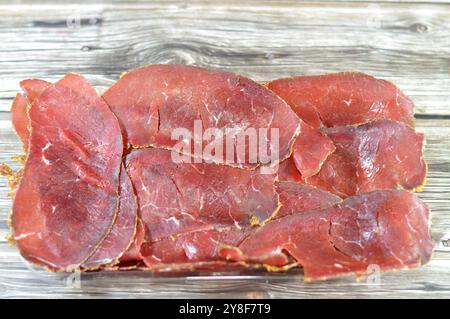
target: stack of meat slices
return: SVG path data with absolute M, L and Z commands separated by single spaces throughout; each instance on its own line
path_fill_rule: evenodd
M 346 73 L 276 80 L 263 86 L 247 78 L 230 73 L 180 65 L 152 65 L 126 73 L 101 97 L 81 75 L 70 74 L 55 83 L 34 79 L 21 82 L 24 94 L 17 94 L 12 107 L 12 121 L 27 154 L 20 182 L 15 190 L 11 221 L 11 239 L 27 260 L 53 271 L 139 269 L 153 271 L 231 270 L 249 267 L 280 271 L 295 267 L 303 268 L 306 280 L 317 280 L 351 274 L 362 277 L 373 264 L 383 271 L 413 267 L 426 263 L 430 258 L 434 246 L 429 231 L 429 209 L 412 192 L 424 183 L 427 168 L 423 158 L 424 136 L 413 131 L 413 103 L 391 83 L 358 73 Z M 241 133 L 247 128 L 280 130 L 276 145 L 273 136 L 266 136 L 263 142 L 272 151 L 275 144 L 279 160 L 276 169 L 269 164 L 249 160 L 255 150 L 246 145 L 239 161 L 223 161 L 219 157 L 187 152 L 195 142 L 195 121 L 200 123 L 203 130 L 210 128 Z M 181 128 L 189 134 L 182 148 L 172 137 L 175 128 Z M 182 160 L 173 162 L 174 151 Z M 237 153 L 238 145 L 233 143 L 230 148 Z

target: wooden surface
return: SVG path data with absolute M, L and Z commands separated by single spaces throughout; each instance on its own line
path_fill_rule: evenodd
M 37 77 L 52 81 L 69 72 L 83 73 L 101 92 L 125 70 L 152 63 L 183 63 L 234 71 L 259 81 L 299 74 L 318 74 L 340 71 L 361 71 L 391 80 L 413 98 L 417 107 L 417 130 L 425 132 L 427 139 L 426 159 L 429 165 L 428 184 L 420 195 L 432 208 L 432 230 L 434 239 L 439 243 L 443 235 L 450 232 L 450 6 L 448 1 L 424 1 L 368 3 L 359 1 L 319 2 L 277 2 L 240 0 L 227 2 L 190 1 L 188 5 L 178 1 L 123 3 L 115 2 L 77 5 L 50 1 L 34 2 L 0 1 L 0 161 L 19 167 L 10 157 L 21 154 L 21 147 L 11 128 L 9 109 L 12 98 L 19 89 L 18 82 L 24 78 Z M 250 298 L 273 297 L 309 298 L 410 297 L 450 297 L 450 251 L 440 244 L 431 262 L 421 269 L 383 274 L 375 283 L 357 282 L 351 278 L 319 283 L 305 284 L 300 274 L 289 275 L 163 278 L 153 278 L 147 274 L 87 274 L 81 276 L 80 287 L 68 280 L 67 275 L 57 275 L 31 269 L 22 261 L 14 247 L 9 247 L 4 238 L 8 232 L 6 219 L 12 203 L 3 177 L 0 181 L 0 297 L 162 297 L 177 298 L 200 297 L 243 297 Z

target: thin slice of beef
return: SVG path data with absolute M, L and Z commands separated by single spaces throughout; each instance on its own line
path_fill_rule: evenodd
M 145 228 L 147 242 L 153 242 L 170 236 L 192 231 L 207 230 L 218 227 L 232 227 L 242 228 L 263 223 L 274 216 L 279 208 L 278 203 L 278 197 L 273 184 L 276 178 L 276 174 L 262 174 L 257 170 L 248 170 L 235 168 L 223 165 L 183 162 L 175 163 L 171 156 L 173 152 L 167 150 L 150 148 L 146 149 L 133 150 L 127 157 L 127 168 L 135 188 L 139 205 L 141 218 Z
M 121 173 L 121 188 L 123 191 L 120 198 L 120 209 L 114 224 L 111 228 L 110 232 L 92 256 L 81 265 L 85 269 L 93 268 L 94 269 L 106 264 L 113 264 L 118 262 L 118 259 L 130 245 L 131 238 L 134 234 L 137 215 L 136 214 L 135 200 L 131 183 L 125 173 Z M 68 74 L 61 79 L 56 83 L 68 87 L 81 96 L 90 100 L 95 104 L 98 97 L 94 88 L 82 77 L 76 74 Z M 38 79 L 25 80 L 20 83 L 22 88 L 26 93 L 30 105 L 51 83 Z M 29 119 L 27 114 L 20 118 L 19 124 L 24 125 L 29 125 Z M 27 145 L 27 141 L 22 138 L 24 145 Z
M 301 76 L 275 80 L 267 84 L 267 87 L 273 91 L 287 102 L 301 119 L 310 125 L 316 128 L 323 126 L 329 127 L 362 124 L 383 119 L 400 121 L 412 127 L 414 119 L 414 103 L 393 84 L 385 80 L 375 78 L 367 74 L 351 72 L 340 73 L 316 76 Z
M 302 184 L 294 181 L 282 181 L 276 183 L 276 190 L 279 195 L 279 199 L 281 206 L 274 219 L 282 218 L 290 215 L 306 213 L 326 209 L 342 202 L 342 199 L 330 193 L 320 189 Z M 273 250 L 266 254 L 263 254 L 256 257 L 249 258 L 235 245 L 228 243 L 221 242 L 217 249 L 217 255 L 228 260 L 259 263 L 277 267 L 282 267 L 293 263 L 292 259 L 280 249 Z M 258 229 L 252 229 L 251 232 L 247 232 L 245 238 L 254 236 L 252 234 L 259 231 Z M 273 222 L 269 221 L 269 224 Z
M 54 270 L 70 270 L 80 266 L 95 250 L 109 232 L 118 210 L 118 198 L 119 176 L 123 145 L 118 121 L 101 98 L 91 91 L 95 96 L 81 96 L 65 85 L 56 84 L 47 87 L 33 103 L 29 111 L 31 126 L 30 146 L 22 180 L 15 195 L 12 214 L 12 239 L 16 242 L 21 253 L 27 260 Z
M 27 113 L 30 106 L 36 98 L 38 98 L 45 89 L 51 85 L 51 83 L 40 79 L 27 79 L 20 82 L 20 85 L 26 95 L 25 97 L 19 93 L 13 102 L 11 110 L 13 121 L 13 125 L 24 147 L 24 150 L 27 151 L 28 145 L 30 120 Z M 98 98 L 94 88 L 81 76 L 74 74 L 68 74 L 58 81 L 59 84 L 67 86 L 77 93 L 86 98 L 92 97 L 94 99 Z
M 336 151 L 327 158 L 318 174 L 302 181 L 304 183 L 321 188 L 343 198 L 357 194 L 358 181 L 357 176 L 357 169 L 358 161 L 356 157 L 348 153 L 345 148 L 338 147 Z
M 26 97 L 19 93 L 18 93 L 13 101 L 11 108 L 11 112 L 12 122 L 14 128 L 22 143 L 25 152 L 28 147 L 29 136 L 30 134 L 28 124 L 29 126 L 28 113 L 29 103 Z
M 402 188 L 408 190 L 413 190 L 423 185 L 426 173 L 426 164 L 423 158 L 424 138 L 423 134 L 415 132 L 411 127 L 399 122 L 383 120 L 358 126 L 338 127 L 323 130 L 336 146 L 337 150 L 325 162 L 318 174 L 305 180 L 307 184 L 317 186 L 343 197 L 381 189 Z
M 245 77 L 226 72 L 181 65 L 152 65 L 128 72 L 110 88 L 105 93 L 103 97 L 121 123 L 129 143 L 135 147 L 153 146 L 176 150 L 184 154 L 193 155 L 206 161 L 240 167 L 256 167 L 259 162 L 267 163 L 268 159 L 284 159 L 290 155 L 292 145 L 300 129 L 300 120 L 285 102 L 268 89 Z M 207 129 L 218 129 L 226 138 L 221 139 L 215 136 L 205 140 L 196 141 L 195 121 L 199 121 L 199 126 L 205 134 Z M 226 149 L 223 154 L 206 152 L 206 147 L 214 137 L 224 142 Z M 252 130 L 258 138 L 255 149 L 249 141 L 247 129 Z M 171 136 L 177 128 L 190 134 L 181 138 Z M 248 140 L 241 150 L 238 146 L 238 136 Z M 279 138 L 272 134 L 271 129 L 278 130 Z M 195 151 L 194 145 L 200 145 L 200 153 Z M 258 156 L 262 153 L 269 156 Z
M 373 265 L 380 271 L 384 271 L 415 267 L 429 261 L 434 245 L 429 230 L 429 211 L 426 205 L 413 194 L 404 191 L 387 190 L 368 193 L 346 199 L 343 203 L 324 210 L 292 215 L 272 221 L 247 238 L 239 247 L 230 253 L 226 248 L 221 254 L 230 259 L 252 261 L 281 267 L 291 255 L 304 268 L 305 280 L 320 280 L 338 276 L 355 274 L 362 277 Z M 286 260 L 279 257 L 285 254 Z M 239 256 L 235 251 L 241 251 Z
M 177 263 L 157 264 L 153 265 L 144 269 L 145 270 L 150 271 L 154 273 L 167 275 L 168 274 L 174 274 L 178 276 L 181 274 L 186 273 L 187 275 L 191 275 L 194 273 L 200 274 L 201 272 L 208 273 L 215 272 L 213 273 L 222 272 L 238 272 L 249 270 L 257 270 L 262 267 L 259 265 L 248 265 L 243 263 L 237 262 L 215 261 L 203 261 L 199 262 Z
M 93 255 L 90 256 L 81 266 L 86 269 L 96 269 L 102 266 L 111 266 L 117 264 L 124 254 L 134 242 L 137 225 L 137 204 L 130 178 L 126 172 L 125 168 L 123 165 L 120 175 L 120 191 L 119 210 L 116 219 L 108 234 L 99 246 Z
M 142 261 L 143 258 L 140 252 L 142 244 L 144 243 L 145 230 L 143 224 L 138 216 L 137 224 L 133 242 L 127 250 L 120 258 L 120 262 L 123 263 L 131 263 L 135 262 Z
M 190 263 L 212 261 L 220 261 L 221 257 L 218 254 L 218 247 L 221 245 L 238 246 L 246 237 L 251 231 L 250 229 L 244 230 L 236 228 L 230 228 L 228 229 L 214 229 L 195 231 L 165 238 L 155 242 L 150 242 L 144 243 L 141 250 L 141 254 L 146 265 L 151 266 L 161 264 Z
M 296 166 L 294 161 L 293 156 L 292 156 L 279 163 L 277 172 L 279 181 L 291 181 L 295 182 L 302 183 L 303 181 L 302 177 Z
M 38 98 L 43 91 L 52 84 L 52 83 L 39 79 L 27 79 L 20 82 L 21 89 L 22 88 L 23 89 L 30 104 L 37 98 Z

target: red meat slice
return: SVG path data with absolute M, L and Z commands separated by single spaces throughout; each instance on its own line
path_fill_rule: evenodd
M 353 274 L 360 276 L 365 274 L 369 266 L 376 265 L 382 271 L 414 267 L 429 261 L 433 248 L 433 243 L 429 231 L 429 211 L 426 205 L 413 194 L 403 191 L 390 190 L 368 193 L 350 198 L 339 204 L 325 210 L 292 215 L 275 220 L 262 227 L 240 245 L 241 256 L 229 255 L 231 257 L 281 266 L 287 259 L 273 257 L 289 254 L 304 268 L 305 280 L 320 280 L 332 277 Z
M 383 119 L 399 121 L 411 126 L 413 125 L 414 106 L 412 101 L 394 85 L 387 81 L 375 78 L 366 74 L 349 72 L 315 76 L 302 76 L 275 80 L 269 83 L 268 87 L 287 102 L 301 119 L 317 129 L 323 125 L 328 127 L 361 124 Z
M 295 164 L 293 157 L 292 156 L 287 159 L 279 163 L 277 172 L 279 181 L 290 181 L 302 183 L 303 181 L 302 177 Z
M 20 82 L 20 85 L 24 91 L 28 100 L 30 104 L 33 103 L 34 100 L 39 97 L 42 92 L 48 87 L 52 84 L 51 83 L 44 80 L 36 79 L 27 79 Z
M 290 181 L 283 181 L 276 184 L 276 190 L 279 196 L 281 207 L 273 219 L 277 219 L 291 215 L 326 209 L 338 203 L 342 202 L 342 199 L 332 194 L 318 188 L 313 187 Z M 284 254 L 281 249 L 250 259 L 254 262 L 276 266 L 284 266 L 292 262 L 288 255 Z M 225 259 L 237 261 L 248 261 L 248 257 L 235 245 L 221 243 L 218 248 L 218 254 Z M 247 237 L 252 233 L 246 233 Z
M 28 124 L 29 124 L 27 110 L 28 112 L 29 102 L 22 94 L 18 93 L 13 101 L 11 109 L 12 124 L 23 145 L 24 149 L 26 150 L 28 146 L 29 134 L 30 136 Z
M 263 223 L 272 217 L 278 209 L 278 197 L 275 191 L 273 183 L 277 176 L 273 174 L 260 174 L 258 170 L 245 170 L 222 165 L 200 163 L 196 164 L 187 162 L 173 163 L 171 156 L 172 152 L 162 149 L 139 149 L 131 152 L 127 157 L 127 168 L 135 188 L 140 209 L 140 215 L 146 231 L 146 242 L 153 242 L 174 235 L 192 231 L 207 230 L 213 228 L 235 227 L 239 228 Z
M 209 155 L 199 154 L 205 161 L 228 164 L 232 166 L 254 167 L 258 164 L 250 161 L 249 156 L 257 156 L 251 150 L 249 141 L 245 145 L 245 154 L 236 149 L 236 135 L 242 136 L 246 129 L 268 129 L 267 136 L 263 136 L 257 146 L 259 151 L 268 150 L 269 156 L 278 150 L 279 159 L 287 158 L 291 152 L 291 147 L 299 130 L 299 119 L 286 103 L 269 90 L 247 78 L 223 71 L 214 71 L 196 67 L 177 65 L 151 65 L 127 73 L 102 96 L 121 122 L 129 143 L 135 147 L 152 146 L 178 150 L 184 154 L 193 155 L 192 149 L 195 141 L 194 136 L 194 120 L 200 120 L 203 131 L 209 128 L 216 128 L 231 139 L 232 148 L 227 148 L 226 152 L 233 152 L 235 156 L 230 156 L 230 161 L 224 159 L 218 154 Z M 184 128 L 193 135 L 187 139 L 182 144 L 171 136 L 175 128 Z M 279 129 L 279 141 L 278 146 L 269 129 Z M 203 143 L 204 149 L 208 141 Z M 241 162 L 233 163 L 233 159 Z
M 128 263 L 132 262 L 141 261 L 142 257 L 140 253 L 141 247 L 144 241 L 145 231 L 144 227 L 142 223 L 138 217 L 138 219 L 136 227 L 136 231 L 133 242 L 128 249 L 123 255 L 120 259 L 121 263 Z
M 11 108 L 12 122 L 13 126 L 23 145 L 25 151 L 27 150 L 28 146 L 30 132 L 29 131 L 29 119 L 27 114 L 29 107 L 36 97 L 40 95 L 43 90 L 51 84 L 47 82 L 42 80 L 33 79 L 25 80 L 20 83 L 21 86 L 26 93 L 26 97 L 19 93 L 16 96 L 14 100 Z
M 211 229 L 209 230 L 197 231 L 188 233 L 184 233 L 178 236 L 165 238 L 156 242 L 146 243 L 142 246 L 141 253 L 147 266 L 151 266 L 159 264 L 182 263 L 189 263 L 211 261 L 217 261 L 221 259 L 218 254 L 218 246 L 223 245 L 238 246 L 241 242 L 250 232 L 237 229 L 223 229 L 221 230 Z
M 307 178 L 317 174 L 329 155 L 335 151 L 335 146 L 330 138 L 302 122 L 301 128 L 301 132 L 294 144 L 293 149 L 293 157 L 295 165 L 303 178 Z
M 20 85 L 26 94 L 26 99 L 23 95 L 18 94 L 13 102 L 12 109 L 11 109 L 13 125 L 22 142 L 25 150 L 27 149 L 28 145 L 30 120 L 29 120 L 27 112 L 29 107 L 33 102 L 45 89 L 51 85 L 51 83 L 44 80 L 36 79 L 27 79 L 20 82 Z M 80 76 L 75 74 L 68 74 L 57 82 L 60 84 L 65 85 L 84 97 L 93 97 L 94 99 L 98 98 L 97 94 L 92 86 Z
M 342 199 L 328 192 L 318 188 L 300 184 L 301 183 L 285 181 L 277 183 L 276 190 L 280 197 L 281 207 L 275 218 L 279 218 L 294 214 L 323 209 L 330 207 L 338 203 L 342 202 Z
M 112 228 L 111 232 L 94 254 L 81 266 L 89 268 L 94 268 L 98 267 L 102 264 L 110 262 L 116 262 L 115 260 L 118 255 L 123 253 L 123 246 L 128 245 L 130 241 L 129 237 L 131 230 L 134 235 L 135 227 L 133 220 L 136 216 L 136 208 L 132 208 L 134 197 L 130 192 L 131 182 L 127 183 L 124 179 L 130 177 L 123 177 L 121 173 L 121 179 L 122 187 L 127 187 L 125 194 L 132 197 L 123 198 L 121 194 L 121 206 L 125 207 L 127 211 L 120 210 L 117 219 Z M 91 99 L 94 103 L 98 97 L 93 87 L 81 77 L 75 74 L 69 74 L 57 82 L 57 83 L 70 88 L 81 96 Z M 29 79 L 21 82 L 21 86 L 26 93 L 30 105 L 51 83 L 46 81 L 37 79 Z M 28 105 L 27 99 L 23 98 L 20 100 L 23 113 L 17 111 L 12 114 L 23 115 L 16 121 L 19 125 L 23 125 L 15 131 L 28 133 L 29 119 L 24 105 Z M 24 145 L 27 145 L 26 137 L 22 138 Z M 22 129 L 25 125 L 26 130 Z
M 428 261 L 434 247 L 429 231 L 429 212 L 427 206 L 413 194 L 398 189 L 415 190 L 425 182 L 426 164 L 423 159 L 424 136 L 413 131 L 413 102 L 392 84 L 361 73 L 345 73 L 275 80 L 264 87 L 247 78 L 230 73 L 180 65 L 152 65 L 127 73 L 100 98 L 93 87 L 80 75 L 69 74 L 55 84 L 36 79 L 21 81 L 25 95 L 17 94 L 12 105 L 12 122 L 28 154 L 21 183 L 16 191 L 11 219 L 12 237 L 27 260 L 52 270 L 120 270 L 143 269 L 156 272 L 224 271 L 262 268 L 277 272 L 298 265 L 304 268 L 305 280 L 317 280 L 346 275 L 362 276 L 375 266 L 381 271 L 415 267 Z M 200 162 L 190 156 L 197 150 L 194 121 L 199 121 L 201 130 L 213 128 L 230 135 L 234 161 L 229 162 L 220 154 L 200 153 Z M 254 161 L 254 154 L 262 155 L 262 147 L 279 154 L 278 171 Z M 247 138 L 245 149 L 238 149 L 236 135 L 244 134 L 246 129 L 255 129 L 260 138 L 256 151 Z M 190 135 L 181 142 L 172 136 L 176 128 L 184 128 Z M 210 139 L 201 141 L 202 150 L 210 146 Z M 270 134 L 261 140 L 261 129 L 268 129 Z M 279 129 L 279 140 L 271 133 L 269 129 Z M 123 145 L 133 147 L 123 154 Z
M 133 243 L 135 236 L 137 220 L 137 204 L 130 178 L 126 172 L 124 167 L 122 167 L 120 175 L 120 190 L 119 211 L 112 227 L 109 233 L 105 238 L 92 256 L 90 256 L 88 260 L 82 264 L 82 267 L 89 269 L 96 269 L 101 266 L 114 265 L 118 263 L 122 256 L 129 248 Z
M 17 244 L 22 255 L 31 262 L 56 270 L 70 270 L 77 267 L 93 253 L 110 230 L 118 210 L 118 198 L 119 176 L 123 146 L 119 124 L 115 116 L 99 96 L 81 96 L 65 85 L 55 84 L 47 88 L 33 103 L 29 112 L 32 131 L 30 139 L 30 148 L 24 171 L 24 175 L 14 198 L 12 218 L 12 238 Z
M 345 150 L 339 147 L 334 153 L 330 155 L 323 165 L 319 173 L 302 182 L 304 183 L 324 189 L 343 198 L 357 194 L 357 185 L 358 183 L 356 173 L 357 159 Z
M 166 264 L 156 264 L 144 269 L 154 272 L 152 273 L 162 273 L 177 274 L 184 273 L 191 274 L 194 272 L 199 273 L 203 272 L 208 273 L 215 272 L 213 273 L 222 272 L 239 271 L 239 275 L 245 270 L 251 269 L 256 270 L 260 268 L 259 265 L 248 265 L 241 263 L 237 262 L 215 261 L 204 261 L 199 262 L 178 263 Z
M 381 189 L 394 189 L 400 187 L 407 190 L 412 190 L 419 187 L 424 183 L 426 172 L 426 165 L 423 159 L 424 136 L 402 123 L 392 121 L 382 120 L 355 127 L 337 127 L 324 130 L 333 141 L 337 148 L 336 152 L 327 160 L 318 174 L 306 180 L 307 184 L 318 186 L 343 197 Z
M 220 256 L 227 256 L 223 249 L 237 247 L 239 243 L 253 232 L 254 228 L 241 229 L 235 228 L 230 229 L 213 229 L 203 230 L 185 233 L 172 237 L 165 238 L 158 241 L 145 243 L 142 247 L 141 253 L 147 266 L 164 263 L 182 263 L 208 261 L 220 260 Z M 281 208 L 275 216 L 277 218 L 283 217 L 292 214 L 327 208 L 342 201 L 340 198 L 331 194 L 316 188 L 292 182 L 282 182 L 277 184 L 276 189 L 280 196 Z M 283 254 L 282 257 L 285 263 L 289 261 Z M 219 256 L 219 246 L 222 252 Z

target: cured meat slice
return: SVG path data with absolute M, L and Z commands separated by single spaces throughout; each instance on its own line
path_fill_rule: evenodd
M 130 178 L 126 172 L 124 167 L 122 167 L 120 175 L 120 190 L 119 211 L 112 227 L 109 233 L 105 238 L 92 256 L 86 261 L 82 265 L 83 268 L 92 269 L 96 269 L 102 266 L 117 264 L 123 255 L 133 243 L 136 231 L 137 217 L 137 204 Z
M 261 267 L 258 265 L 248 265 L 241 263 L 237 262 L 215 261 L 202 261 L 200 262 L 177 263 L 171 264 L 156 264 L 146 268 L 145 270 L 151 271 L 154 273 L 163 273 L 176 274 L 178 275 L 182 273 L 205 272 L 205 273 L 216 272 L 226 272 L 239 271 L 239 272 L 251 269 L 252 271 L 257 270 Z
M 147 266 L 159 264 L 182 263 L 187 263 L 211 261 L 217 261 L 221 259 L 218 255 L 218 246 L 223 245 L 238 246 L 244 238 L 248 235 L 249 231 L 244 231 L 236 229 L 214 229 L 198 231 L 188 233 L 184 233 L 178 236 L 165 238 L 159 241 L 148 243 L 144 243 L 141 250 L 141 253 Z
M 290 181 L 302 183 L 303 181 L 302 177 L 296 166 L 294 161 L 293 156 L 292 156 L 287 159 L 279 163 L 277 172 L 279 181 Z
M 282 218 L 291 215 L 305 213 L 313 211 L 326 209 L 343 201 L 342 199 L 321 189 L 301 184 L 297 182 L 287 181 L 283 181 L 276 184 L 276 190 L 279 196 L 281 207 L 273 219 Z M 276 251 L 272 251 L 268 254 L 264 254 L 260 256 L 250 258 L 250 261 L 281 267 L 293 262 L 281 249 Z M 241 261 L 249 261 L 249 258 L 239 249 L 237 245 L 232 245 L 228 243 L 221 242 L 218 248 L 218 255 L 228 260 Z M 249 232 L 246 237 L 250 237 L 253 232 Z M 259 231 L 254 229 L 253 231 Z
M 256 170 L 245 170 L 222 165 L 200 163 L 196 164 L 187 162 L 175 163 L 171 156 L 172 152 L 162 149 L 139 149 L 131 152 L 127 157 L 127 168 L 135 188 L 140 209 L 140 215 L 146 231 L 146 242 L 152 242 L 173 235 L 187 232 L 211 229 L 213 227 L 244 227 L 263 223 L 272 217 L 278 209 L 278 197 L 275 191 L 273 183 L 276 178 L 276 174 L 261 174 Z
M 241 259 L 257 261 L 281 266 L 286 260 L 273 257 L 290 254 L 304 268 L 305 280 L 319 280 L 337 276 L 353 274 L 360 276 L 365 274 L 369 266 L 376 265 L 382 271 L 414 267 L 427 262 L 430 258 L 434 245 L 429 232 L 429 212 L 427 206 L 413 194 L 404 191 L 388 190 L 369 193 L 349 198 L 342 203 L 325 210 L 292 215 L 275 220 L 262 227 L 240 245 Z M 235 253 L 229 257 L 237 257 Z
M 254 272 L 262 268 L 261 266 L 256 264 L 248 265 L 244 263 L 236 262 L 229 262 L 220 260 L 218 261 L 205 261 L 181 263 L 164 263 L 154 264 L 149 267 L 141 262 L 133 263 L 121 263 L 117 265 L 105 268 L 104 270 L 111 271 L 124 271 L 135 270 L 148 271 L 154 274 L 161 274 L 164 276 L 172 274 L 179 276 L 182 274 L 191 275 L 194 271 L 196 276 L 202 272 L 206 273 L 228 272 L 239 271 L 239 275 L 244 271 L 250 270 Z
M 337 127 L 324 130 L 333 141 L 337 148 L 336 152 L 327 160 L 318 174 L 306 180 L 306 183 L 323 188 L 340 196 L 344 197 L 380 189 L 401 188 L 408 190 L 412 190 L 419 187 L 424 183 L 426 172 L 426 165 L 423 159 L 424 138 L 423 134 L 414 132 L 412 128 L 402 123 L 386 120 L 382 120 L 355 127 Z
M 402 191 L 390 190 L 369 193 L 350 198 L 339 209 L 335 209 L 331 223 L 330 235 L 335 246 L 338 250 L 354 259 L 365 263 L 378 265 L 383 269 L 397 269 L 414 267 L 429 261 L 434 245 L 429 231 L 430 215 L 427 205 L 412 193 Z M 355 237 L 355 230 L 359 231 Z
M 28 116 L 27 112 L 29 105 L 28 101 L 22 94 L 18 93 L 13 101 L 11 109 L 12 124 L 23 145 L 25 150 L 28 146 L 29 134 L 30 136 L 28 125 L 29 121 L 28 120 Z
M 78 266 L 90 256 L 108 233 L 116 216 L 118 208 L 118 198 L 119 176 L 123 146 L 119 124 L 115 117 L 99 96 L 81 96 L 65 85 L 55 84 L 47 88 L 33 103 L 29 111 L 31 126 L 30 148 L 24 170 L 24 174 L 14 199 L 12 217 L 12 239 L 16 242 L 21 253 L 28 261 L 56 270 L 71 270 Z
M 277 219 L 289 215 L 328 208 L 338 203 L 343 202 L 341 198 L 321 189 L 294 182 L 285 181 L 277 183 L 276 190 L 280 197 L 281 207 L 276 216 Z
M 267 164 L 267 158 L 255 157 L 263 152 L 272 159 L 284 159 L 290 155 L 292 145 L 299 130 L 299 119 L 286 103 L 269 90 L 247 78 L 227 72 L 209 70 L 201 68 L 181 65 L 151 65 L 127 73 L 109 89 L 105 93 L 103 97 L 121 123 L 129 143 L 135 147 L 153 146 L 176 150 L 182 153 L 202 158 L 208 162 L 220 163 L 234 166 L 256 167 L 257 161 Z M 206 148 L 212 141 L 199 138 L 195 128 L 195 121 L 199 121 L 199 128 L 206 133 L 206 129 L 218 129 L 225 137 L 221 139 L 216 135 L 214 140 L 224 142 L 227 155 L 216 153 L 207 154 Z M 249 129 L 259 137 L 256 149 L 251 147 L 252 143 L 247 141 L 241 150 L 238 137 L 246 138 L 251 135 Z M 177 128 L 189 133 L 180 141 L 171 137 Z M 195 152 L 195 145 L 200 145 L 206 152 Z M 274 135 L 278 129 L 279 139 Z
M 361 124 L 384 119 L 400 121 L 412 127 L 414 118 L 414 106 L 412 101 L 392 83 L 362 73 L 349 72 L 315 76 L 303 76 L 274 80 L 267 85 L 269 89 L 273 91 L 287 102 L 301 119 L 316 129 L 323 125 L 327 127 Z
M 428 207 L 413 194 L 399 189 L 415 191 L 425 182 L 426 164 L 423 159 L 424 136 L 413 129 L 413 102 L 392 84 L 361 73 L 347 73 L 280 79 L 262 86 L 247 78 L 232 73 L 179 65 L 152 65 L 127 73 L 100 98 L 93 87 L 81 76 L 70 73 L 54 84 L 38 79 L 23 80 L 20 84 L 25 93 L 16 95 L 11 109 L 13 125 L 25 147 L 25 168 L 15 172 L 5 164 L 0 169 L 0 174 L 6 176 L 14 197 L 11 219 L 11 238 L 27 260 L 54 271 L 93 270 L 145 270 L 155 273 L 171 273 L 249 270 L 284 271 L 294 267 L 302 267 L 307 281 L 347 275 L 362 276 L 374 270 L 384 271 L 414 267 L 429 261 L 433 248 L 429 227 Z
M 293 157 L 295 165 L 301 174 L 303 178 L 308 178 L 318 173 L 323 164 L 330 154 L 332 154 L 335 150 L 335 146 L 330 138 L 302 122 L 301 129 L 301 133 L 294 143 L 293 150 Z
M 38 98 L 43 91 L 48 87 L 52 84 L 51 83 L 44 80 L 38 79 L 27 79 L 20 82 L 20 85 L 24 91 L 28 100 L 30 104 L 37 98 Z
M 339 147 L 333 154 L 331 154 L 323 165 L 319 173 L 302 182 L 304 183 L 324 189 L 343 198 L 357 194 L 357 190 L 358 180 L 356 175 L 357 159 L 346 151 L 346 150 Z

